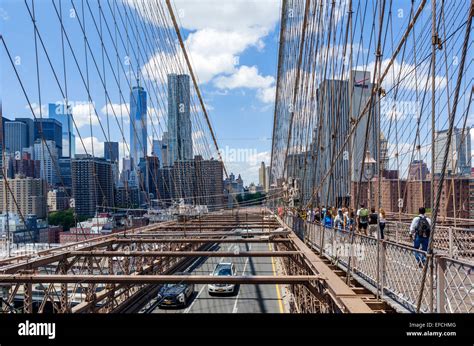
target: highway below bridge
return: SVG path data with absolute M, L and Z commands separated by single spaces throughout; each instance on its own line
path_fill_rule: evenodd
M 234 294 L 218 295 L 209 295 L 207 284 L 199 284 L 194 287 L 195 291 L 186 306 L 181 308 L 158 308 L 159 299 L 154 297 L 141 312 L 148 313 L 260 313 L 285 313 L 283 300 L 284 290 L 281 285 L 239 285 Z M 230 262 L 234 264 L 238 275 L 264 275 L 277 276 L 276 259 L 271 257 L 235 257 L 209 257 L 196 260 L 184 271 L 192 275 L 208 275 L 213 272 L 217 264 L 223 262 Z M 271 251 L 273 246 L 269 243 L 231 243 L 214 246 L 213 251 L 220 252 Z
M 422 268 L 416 259 L 427 255 L 420 250 L 415 251 L 405 244 L 387 240 L 381 241 L 369 236 L 354 234 L 351 246 L 350 235 L 340 230 L 324 228 L 317 224 L 306 222 L 295 216 L 286 215 L 281 219 L 265 208 L 243 208 L 238 210 L 214 212 L 194 219 L 157 223 L 122 233 L 109 235 L 40 252 L 31 256 L 21 256 L 0 260 L 1 312 L 6 313 L 141 313 L 145 314 L 192 313 L 386 313 L 415 311 L 420 288 Z M 435 269 L 426 286 L 420 312 L 472 312 L 472 294 L 469 290 L 472 284 L 472 260 L 468 258 L 456 259 L 440 247 L 435 257 Z M 164 285 L 174 284 L 194 286 L 183 307 L 163 307 L 158 296 Z M 237 286 L 234 294 L 210 296 L 207 285 Z M 211 276 L 218 263 L 232 263 L 235 269 L 232 276 Z M 462 245 L 471 234 L 463 234 L 457 238 Z M 344 251 L 351 247 L 357 251 L 351 254 Z M 251 230 L 250 238 L 245 230 Z
M 223 211 L 210 213 L 194 219 L 157 223 L 118 234 L 113 234 L 37 253 L 33 256 L 19 256 L 0 261 L 0 277 L 3 312 L 56 313 L 220 313 L 343 312 L 379 312 L 380 308 L 367 301 L 348 285 L 320 258 L 280 219 L 264 208 L 245 208 L 234 211 Z M 158 294 L 163 285 L 180 283 L 194 286 L 194 292 L 182 309 L 159 309 L 157 300 Z M 206 287 L 210 284 L 237 286 L 235 293 L 227 296 L 210 296 Z M 210 276 L 216 266 L 220 261 L 234 264 L 234 276 Z M 251 230 L 251 237 L 236 231 Z

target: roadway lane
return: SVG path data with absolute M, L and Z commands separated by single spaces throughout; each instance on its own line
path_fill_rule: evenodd
M 200 285 L 195 285 L 195 292 L 194 297 L 185 309 L 163 309 L 155 308 L 151 313 L 279 313 L 284 312 L 281 290 L 280 285 L 240 285 L 236 294 L 232 296 L 209 296 L 207 289 L 207 285 Z M 272 258 L 249 258 L 241 257 L 229 258 L 212 257 L 196 262 L 188 268 L 187 272 L 196 275 L 209 275 L 214 269 L 219 262 L 233 262 L 236 268 L 238 275 L 276 275 L 274 262 L 272 264 Z M 240 251 L 269 251 L 271 244 L 259 243 L 248 244 L 230 243 L 219 245 L 217 251 L 235 251 L 237 248 Z

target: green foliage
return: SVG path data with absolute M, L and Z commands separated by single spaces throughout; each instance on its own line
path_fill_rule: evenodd
M 76 221 L 74 217 L 74 210 L 72 209 L 67 209 L 69 210 L 61 211 L 51 212 L 48 217 L 49 223 L 50 225 L 61 226 L 62 226 L 64 231 L 68 231 L 71 227 L 75 227 L 76 223 Z M 88 218 L 86 217 L 78 217 L 77 220 L 79 222 L 84 221 Z
M 266 196 L 264 193 L 258 192 L 253 194 L 249 193 L 245 193 L 242 197 L 242 195 L 237 195 L 237 201 L 240 203 L 245 203 L 245 205 L 259 205 L 261 204 L 265 201 L 264 197 Z

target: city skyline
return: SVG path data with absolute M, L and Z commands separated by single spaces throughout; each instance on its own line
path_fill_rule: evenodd
M 474 223 L 474 110 L 473 104 L 474 48 L 474 2 L 434 0 L 391 1 L 381 0 L 0 0 L 0 313 L 7 315 L 115 314 L 168 315 L 170 324 L 180 322 L 179 313 L 207 313 L 225 322 L 227 314 L 302 314 L 313 320 L 308 331 L 297 321 L 302 333 L 315 340 L 325 333 L 337 342 L 389 338 L 419 341 L 427 336 L 447 345 L 454 336 L 465 336 L 466 323 L 410 323 L 418 312 L 434 316 L 474 313 L 472 290 Z M 46 334 L 60 343 L 75 337 L 92 343 L 122 335 L 139 340 L 148 330 L 146 323 L 134 331 L 118 320 L 111 329 L 103 328 L 110 318 L 100 324 L 100 338 L 95 338 L 86 328 L 72 334 L 59 322 L 13 324 L 13 334 L 18 336 Z M 314 315 L 334 315 L 339 327 L 338 315 L 362 313 L 383 324 L 388 316 L 406 314 L 408 323 L 380 328 L 373 322 L 342 333 L 319 322 Z M 290 318 L 275 332 L 277 342 L 297 340 L 301 333 Z M 204 318 L 183 326 L 186 330 L 208 321 L 210 336 L 228 336 L 228 330 Z M 171 337 L 191 344 L 200 338 L 191 333 Z M 162 341 L 160 330 L 165 324 L 151 323 L 154 341 Z M 240 324 L 236 335 L 246 335 Z

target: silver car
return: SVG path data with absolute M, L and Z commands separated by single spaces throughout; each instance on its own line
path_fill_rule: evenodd
M 234 264 L 232 263 L 221 262 L 216 266 L 214 270 L 210 275 L 215 276 L 233 276 L 237 275 L 237 273 Z M 208 284 L 208 292 L 210 295 L 217 294 L 231 294 L 235 293 L 236 288 L 236 284 L 222 284 Z

